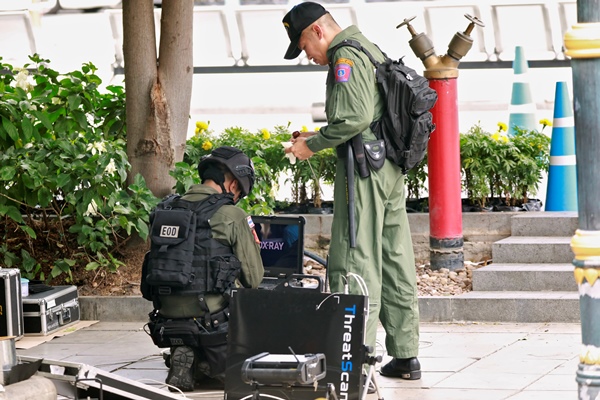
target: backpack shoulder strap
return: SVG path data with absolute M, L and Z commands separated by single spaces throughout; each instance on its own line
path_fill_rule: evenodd
M 345 39 L 333 48 L 333 55 L 340 47 L 349 46 L 355 48 L 361 51 L 366 54 L 369 59 L 374 66 L 378 67 L 380 64 L 372 55 L 369 51 L 364 48 L 361 43 L 353 39 Z M 388 58 L 386 54 L 382 52 L 385 58 Z
M 222 205 L 230 204 L 234 204 L 232 195 L 228 193 L 217 193 L 209 196 L 201 201 L 193 201 L 185 200 L 179 195 L 174 195 L 173 198 L 169 198 L 167 202 L 163 203 L 165 208 L 175 208 L 173 207 L 188 209 L 195 213 L 201 213 L 206 210 L 210 213 L 209 217 L 213 215 Z
M 178 194 L 171 194 L 163 198 L 157 206 L 157 208 L 167 208 L 171 207 L 173 202 L 179 200 L 182 196 Z
M 155 213 L 158 211 L 172 208 L 172 206 L 173 202 L 178 200 L 182 197 L 181 196 L 177 194 L 171 194 L 166 196 L 152 209 L 150 213 L 149 220 L 150 224 L 152 224 L 154 220 Z
M 200 202 L 190 202 L 180 199 L 178 203 L 188 203 L 184 206 L 202 218 L 197 223 L 203 224 L 215 214 L 217 210 L 221 208 L 223 205 L 234 204 L 233 196 L 229 193 L 220 193 L 216 194 L 212 194 Z

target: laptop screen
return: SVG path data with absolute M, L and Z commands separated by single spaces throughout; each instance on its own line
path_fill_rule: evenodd
M 287 277 L 292 274 L 301 274 L 303 270 L 304 234 L 305 219 L 301 216 L 252 216 L 255 225 L 255 229 L 260 241 L 261 255 L 265 271 L 264 276 L 273 278 L 275 277 L 282 278 Z

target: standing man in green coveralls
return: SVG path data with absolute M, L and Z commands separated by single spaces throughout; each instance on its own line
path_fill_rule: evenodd
M 414 380 L 421 377 L 420 364 L 417 358 L 419 339 L 419 317 L 414 256 L 411 235 L 405 206 L 404 177 L 399 167 L 387 160 L 380 170 L 370 170 L 370 176 L 361 179 L 356 173 L 353 181 L 355 196 L 356 247 L 350 247 L 345 156 L 346 143 L 356 135 L 362 135 L 362 141 L 367 142 L 376 139 L 369 125 L 380 118 L 385 108 L 384 100 L 378 91 L 374 68 L 367 56 L 355 48 L 344 46 L 333 53 L 332 48 L 346 39 L 355 39 L 380 61 L 384 59 L 381 51 L 362 34 L 355 25 L 342 30 L 327 10 L 317 3 L 305 2 L 294 6 L 282 20 L 291 42 L 284 59 L 295 59 L 303 50 L 309 59 L 319 65 L 330 65 L 327 79 L 325 110 L 328 124 L 316 132 L 303 132 L 285 152 L 291 152 L 302 161 L 322 149 L 338 147 L 338 155 L 334 193 L 334 210 L 328 268 L 332 292 L 343 292 L 347 283 L 351 294 L 362 294 L 352 273 L 363 277 L 369 292 L 369 314 L 366 336 L 367 344 L 375 347 L 378 319 L 386 331 L 386 351 L 393 359 L 381 368 L 380 375 Z

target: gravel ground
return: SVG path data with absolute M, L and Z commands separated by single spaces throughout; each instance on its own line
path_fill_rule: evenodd
M 435 271 L 430 268 L 429 264 L 417 266 L 417 283 L 419 296 L 447 296 L 458 295 L 472 290 L 472 277 L 473 271 L 489 263 L 490 262 L 473 263 L 465 260 L 464 268 L 453 271 L 444 268 Z
M 418 296 L 451 296 L 463 294 L 472 290 L 472 275 L 473 271 L 490 263 L 489 261 L 474 263 L 469 261 L 465 261 L 464 268 L 453 271 L 443 268 L 439 270 L 432 270 L 428 264 L 419 265 L 416 267 L 418 292 Z M 325 274 L 325 269 L 323 265 L 305 257 L 305 273 L 312 275 L 320 275 L 324 280 Z

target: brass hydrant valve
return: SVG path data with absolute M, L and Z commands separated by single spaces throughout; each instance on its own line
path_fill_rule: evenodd
M 447 54 L 440 57 L 436 55 L 432 41 L 423 33 L 418 34 L 410 24 L 415 17 L 408 18 L 398 25 L 397 29 L 406 25 L 412 37 L 408 42 L 415 55 L 421 59 L 425 67 L 424 76 L 429 79 L 457 78 L 458 74 L 458 65 L 460 61 L 468 52 L 472 46 L 473 40 L 470 35 L 475 25 L 483 27 L 485 25 L 477 18 L 465 13 L 465 17 L 471 21 L 467 28 L 464 32 L 457 32 L 449 43 Z
M 456 33 L 449 44 L 448 49 L 448 55 L 454 59 L 459 60 L 463 58 L 468 52 L 471 49 L 473 41 L 472 37 L 470 35 L 476 24 L 481 27 L 485 26 L 481 20 L 468 14 L 463 15 L 471 21 L 466 29 L 463 33 L 459 32 Z

